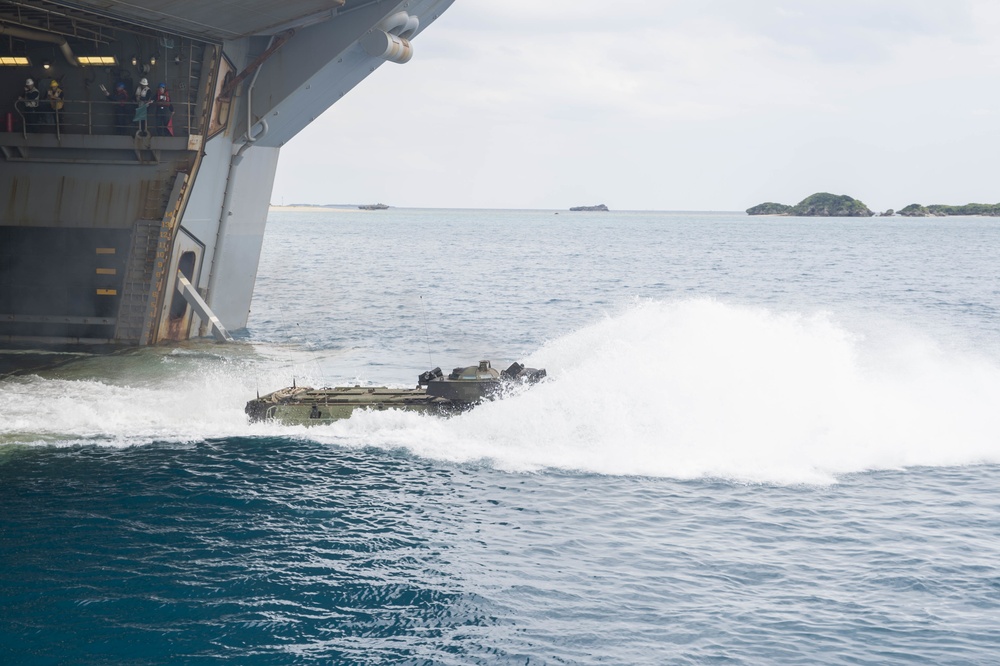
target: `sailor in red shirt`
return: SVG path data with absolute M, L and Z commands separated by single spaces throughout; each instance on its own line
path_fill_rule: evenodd
M 156 129 L 157 136 L 173 136 L 171 119 L 174 111 L 166 85 L 161 82 L 158 87 L 154 103 L 155 107 Z

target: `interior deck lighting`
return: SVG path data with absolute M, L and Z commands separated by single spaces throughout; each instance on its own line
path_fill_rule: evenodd
M 77 59 L 80 65 L 85 66 L 113 66 L 117 64 L 116 56 L 78 56 Z
M 30 62 L 28 58 L 24 56 L 0 56 L 0 66 L 30 66 Z

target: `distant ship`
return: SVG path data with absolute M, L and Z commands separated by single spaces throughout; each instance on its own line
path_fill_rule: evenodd
M 359 205 L 358 208 L 362 210 L 384 210 L 389 208 L 389 206 L 385 204 L 381 203 L 377 203 L 375 204 Z
M 0 348 L 89 343 L 140 346 L 210 334 L 220 338 L 246 326 L 279 151 L 289 140 L 384 62 L 406 63 L 413 54 L 412 40 L 452 4 L 453 0 L 305 0 L 290 2 L 243 0 L 238 3 L 203 0 L 73 0 L 0 0 L 0 89 L 12 100 L 31 78 L 42 99 L 34 107 L 29 93 L 7 107 L 0 137 L 0 211 Z M 155 100 L 161 81 L 170 98 L 139 108 L 133 98 L 145 79 Z M 62 109 L 52 109 L 45 93 L 57 87 L 63 91 Z

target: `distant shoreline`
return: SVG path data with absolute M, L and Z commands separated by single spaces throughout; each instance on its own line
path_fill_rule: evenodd
M 345 205 L 272 205 L 268 206 L 270 211 L 287 211 L 310 212 L 329 212 L 333 211 L 340 212 L 363 212 L 357 206 Z
M 359 209 L 356 205 L 344 204 L 330 205 L 308 204 L 300 205 L 269 205 L 269 211 L 280 212 L 325 212 L 348 213 L 364 213 L 369 211 Z M 722 214 L 747 215 L 747 211 L 741 210 L 665 210 L 643 209 L 624 209 L 614 211 L 620 214 L 647 214 L 651 213 L 677 215 L 717 215 Z M 524 212 L 555 213 L 565 212 L 565 209 L 531 208 L 498 208 L 406 207 L 398 207 L 397 210 L 449 210 L 453 211 L 468 210 Z M 923 216 L 932 217 L 968 216 L 973 217 L 996 217 L 996 215 L 990 215 L 963 212 L 946 215 L 942 214 L 931 214 Z M 787 217 L 789 213 L 760 213 L 748 215 L 752 217 Z M 909 215 L 901 211 L 894 211 L 894 217 L 922 217 L 919 215 Z M 874 213 L 871 217 L 884 217 L 885 213 L 880 214 Z M 928 205 L 928 209 L 937 208 Z M 807 214 L 803 217 L 812 217 Z
M 877 213 L 868 208 L 864 203 L 847 195 L 836 195 L 826 192 L 817 192 L 807 197 L 794 206 L 773 202 L 765 202 L 749 208 L 745 211 L 748 216 L 840 217 L 928 217 L 979 216 L 1000 217 L 1000 203 L 994 204 L 971 203 L 963 205 L 950 205 L 936 204 L 925 206 L 915 203 L 898 210 L 888 209 L 882 213 Z
M 312 204 L 279 205 L 269 204 L 270 211 L 326 212 L 366 212 L 351 204 L 330 204 L 324 205 Z M 420 206 L 411 207 L 407 206 L 392 207 L 394 210 L 447 210 L 458 211 L 465 210 L 542 212 L 546 213 L 557 212 L 566 212 L 567 209 L 539 208 L 495 208 L 489 207 L 479 208 L 439 206 L 434 207 Z M 744 210 L 719 210 L 715 209 L 697 210 L 688 210 L 684 209 L 670 210 L 646 209 L 616 209 L 614 213 L 635 213 L 640 214 L 649 213 L 688 214 L 745 214 Z

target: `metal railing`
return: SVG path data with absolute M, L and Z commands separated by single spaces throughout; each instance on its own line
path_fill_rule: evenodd
M 147 107 L 147 118 L 145 122 L 133 120 L 137 105 L 133 103 L 122 104 L 117 101 L 103 100 L 94 101 L 86 100 L 64 99 L 63 109 L 54 110 L 47 100 L 38 100 L 38 107 L 27 107 L 26 100 L 18 99 L 15 103 L 15 110 L 20 117 L 21 133 L 26 140 L 28 134 L 84 135 L 159 136 L 185 137 L 192 133 L 188 123 L 193 116 L 191 103 L 173 103 L 173 113 L 160 113 L 154 102 Z

